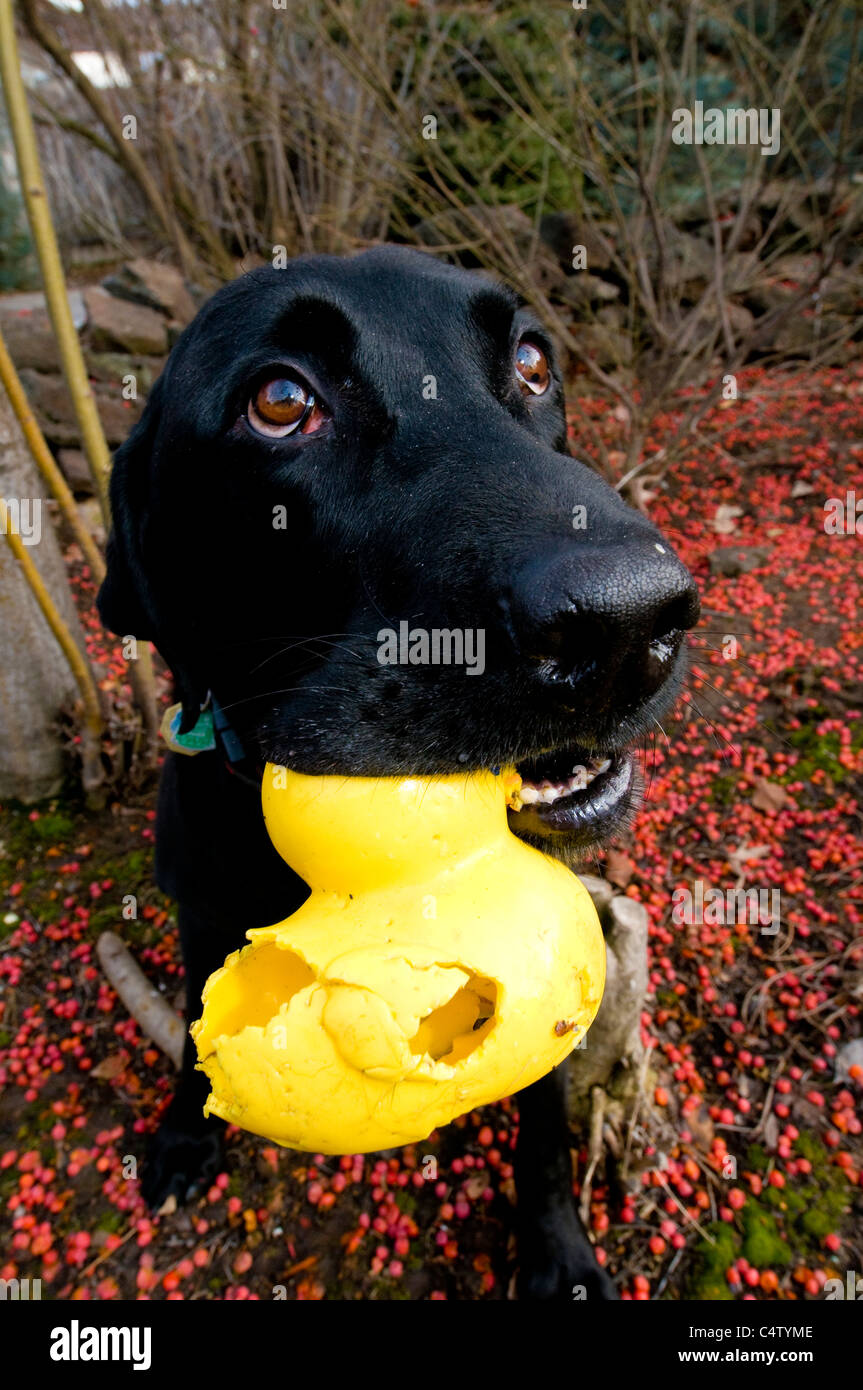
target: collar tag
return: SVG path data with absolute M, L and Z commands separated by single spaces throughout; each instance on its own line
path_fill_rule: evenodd
M 193 755 L 217 748 L 212 710 L 209 706 L 202 711 L 192 729 L 183 734 L 178 733 L 182 715 L 182 703 L 176 703 L 166 710 L 161 722 L 160 733 L 165 743 L 172 751 L 187 755 Z

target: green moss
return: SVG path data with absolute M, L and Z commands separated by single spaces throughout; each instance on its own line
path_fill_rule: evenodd
M 734 1298 L 726 1276 L 728 1268 L 733 1264 L 739 1253 L 740 1237 L 732 1226 L 723 1222 L 715 1222 L 705 1229 L 712 1240 L 702 1238 L 695 1249 L 695 1258 L 687 1283 L 685 1294 L 686 1300 L 711 1301 L 730 1301 Z
M 839 731 L 832 730 L 825 734 L 817 733 L 817 724 L 825 715 L 819 714 L 816 722 L 805 722 L 800 728 L 789 731 L 787 735 L 788 740 L 799 753 L 798 761 L 777 780 L 785 782 L 811 781 L 814 771 L 819 770 L 825 773 L 836 783 L 841 783 L 851 778 L 853 772 L 839 762 L 841 747 Z M 850 748 L 856 753 L 863 747 L 863 721 L 857 721 L 852 727 Z
M 60 844 L 75 833 L 75 821 L 67 814 L 63 812 L 50 812 L 39 816 L 38 820 L 31 822 L 33 835 L 38 840 L 53 845 Z
M 780 1233 L 776 1218 L 771 1212 L 758 1207 L 750 1202 L 742 1211 L 743 1238 L 742 1253 L 754 1268 L 780 1268 L 790 1264 L 792 1257 L 791 1248 Z
M 716 804 L 722 807 L 727 807 L 736 803 L 740 798 L 739 779 L 731 775 L 715 777 L 711 783 L 711 800 Z

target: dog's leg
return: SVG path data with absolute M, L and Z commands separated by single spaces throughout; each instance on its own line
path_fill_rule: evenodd
M 611 1300 L 619 1297 L 610 1278 L 599 1265 L 581 1221 L 573 1192 L 569 1140 L 565 1107 L 566 1063 L 519 1094 L 520 1127 L 514 1167 L 517 1193 L 518 1267 L 517 1289 L 520 1299 L 570 1301 L 576 1298 Z
M 203 1107 L 209 1091 L 209 1083 L 205 1075 L 195 1069 L 196 1049 L 187 1032 L 181 1070 L 175 1093 L 148 1147 L 141 1183 L 142 1193 L 151 1209 L 158 1210 L 168 1196 L 174 1195 L 180 1204 L 207 1187 L 219 1171 L 223 1153 L 223 1121 L 203 1116 Z M 202 990 L 207 977 L 224 962 L 227 955 L 243 943 L 190 910 L 180 907 L 178 915 L 186 984 L 186 1027 L 200 1016 Z

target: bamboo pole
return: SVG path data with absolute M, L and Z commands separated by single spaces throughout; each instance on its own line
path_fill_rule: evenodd
M 66 521 L 81 547 L 97 583 L 101 583 L 105 575 L 105 564 L 97 545 L 78 512 L 72 492 L 52 454 L 31 409 L 23 387 L 0 330 L 0 380 L 20 425 L 31 454 L 57 502 Z
M 21 74 L 12 0 L 0 0 L 0 72 L 26 210 L 40 265 L 48 308 L 58 345 L 68 388 L 72 399 L 106 529 L 110 528 L 111 518 L 108 490 L 110 456 L 69 306 L 64 275 L 38 155 L 38 147 Z M 130 664 L 129 675 L 146 732 L 146 760 L 152 764 L 156 757 L 159 724 L 150 646 L 142 642 L 138 659 Z
M 25 205 L 41 270 L 47 304 L 61 356 L 64 371 L 106 527 L 110 526 L 108 487 L 110 457 L 69 306 L 64 276 L 39 159 L 37 143 L 21 74 L 12 0 L 0 0 L 0 72 Z
M 92 791 L 104 780 L 100 752 L 103 723 L 97 690 L 91 669 L 53 601 L 39 571 L 18 534 L 10 528 L 8 512 L 5 501 L 0 497 L 0 528 L 51 630 L 63 651 L 80 692 L 84 708 L 84 726 L 82 732 L 82 781 L 86 791 Z

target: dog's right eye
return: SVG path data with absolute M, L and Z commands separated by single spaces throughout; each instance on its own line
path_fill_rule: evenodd
M 269 437 L 281 438 L 296 432 L 308 434 L 319 428 L 325 415 L 318 405 L 310 388 L 299 380 L 287 377 L 273 377 L 260 384 L 248 402 L 247 415 L 249 423 L 256 431 Z

